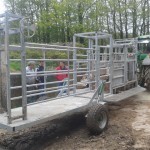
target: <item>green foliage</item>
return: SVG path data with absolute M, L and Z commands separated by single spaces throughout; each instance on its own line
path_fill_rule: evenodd
M 68 56 L 67 52 L 52 50 L 50 51 L 48 51 L 44 54 L 46 55 L 46 59 L 67 59 L 68 57 Z M 39 59 L 43 58 L 43 54 L 41 50 L 29 50 L 29 48 L 26 52 L 26 58 L 29 59 Z M 21 71 L 21 66 L 20 62 L 15 61 L 11 61 L 10 66 L 10 68 L 12 72 L 17 71 Z M 57 62 L 58 61 L 53 62 L 55 61 L 47 61 L 46 64 L 47 68 L 45 69 L 51 70 L 57 66 L 59 61 Z M 10 54 L 10 58 L 13 59 L 20 59 L 21 57 L 19 52 L 11 52 Z
M 20 52 L 16 51 L 12 51 L 11 53 L 10 51 L 10 58 L 13 59 L 19 59 L 20 57 Z
M 57 51 L 49 51 L 47 52 L 46 53 L 46 58 L 51 59 L 67 59 L 67 52 Z
M 71 42 L 73 37 L 74 33 L 84 32 L 88 32 L 98 30 L 103 32 L 107 32 L 113 34 L 115 38 L 135 37 L 139 34 L 142 35 L 150 33 L 150 23 L 149 25 L 150 19 L 149 15 L 150 13 L 150 5 L 149 0 L 99 0 L 56 0 L 4 0 L 5 3 L 8 10 L 14 13 L 17 13 L 31 18 L 31 22 L 36 22 L 38 28 L 37 29 L 36 34 L 31 41 L 44 43 L 61 42 Z
M 20 73 L 21 69 L 21 63 L 19 62 L 11 62 L 10 65 L 10 71 L 12 72 L 16 72 L 17 71 L 18 72 L 19 71 Z
M 27 59 L 33 59 L 31 58 L 38 59 L 42 58 L 42 51 L 40 50 L 32 50 L 28 49 L 26 52 L 26 55 Z

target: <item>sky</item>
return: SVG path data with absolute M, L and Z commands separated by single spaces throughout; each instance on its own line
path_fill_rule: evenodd
M 4 0 L 0 0 L 0 14 L 4 13 L 6 9 L 4 4 Z

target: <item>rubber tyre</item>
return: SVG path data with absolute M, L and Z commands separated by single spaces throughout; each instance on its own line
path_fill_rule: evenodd
M 137 73 L 138 84 L 142 87 L 144 87 L 144 85 L 145 79 L 141 77 L 141 72 L 139 73 Z
M 149 92 L 150 90 L 150 67 L 149 65 L 146 69 L 145 74 L 145 83 L 148 85 L 146 87 Z
M 105 130 L 107 128 L 109 119 L 108 115 L 108 111 L 107 107 L 103 105 L 98 104 L 94 106 L 93 106 L 89 111 L 87 115 L 86 124 L 90 132 L 90 133 L 95 134 L 99 134 Z

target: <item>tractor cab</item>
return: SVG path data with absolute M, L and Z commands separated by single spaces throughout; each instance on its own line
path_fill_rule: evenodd
M 141 36 L 137 38 L 138 40 L 138 57 L 137 55 L 138 61 L 138 71 L 139 69 L 138 77 L 138 81 L 139 85 L 143 86 L 141 87 L 146 87 L 149 91 L 150 89 L 150 35 L 143 35 L 145 36 Z
M 138 39 L 138 48 L 139 54 L 140 54 L 138 58 L 139 60 L 143 60 L 147 57 L 150 52 L 150 35 L 146 35 L 142 36 L 139 36 Z

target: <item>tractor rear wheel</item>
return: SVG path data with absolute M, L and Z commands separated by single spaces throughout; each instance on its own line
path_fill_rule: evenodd
M 142 73 L 140 72 L 138 72 L 137 75 L 138 84 L 142 87 L 144 87 L 145 80 L 143 76 L 142 78 Z
M 145 81 L 147 90 L 149 90 L 150 92 L 150 66 L 146 66 L 145 69 Z

